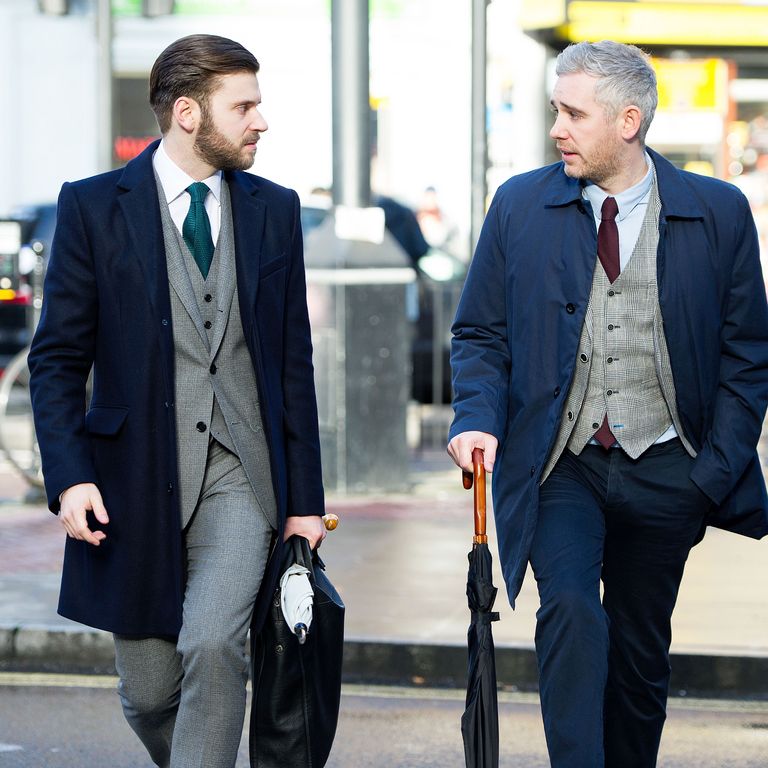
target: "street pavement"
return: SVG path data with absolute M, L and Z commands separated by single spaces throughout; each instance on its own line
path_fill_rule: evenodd
M 466 566 L 472 535 L 472 493 L 462 490 L 460 475 L 441 451 L 413 455 L 410 493 L 346 497 L 330 495 L 327 507 L 341 518 L 338 529 L 329 534 L 321 550 L 327 571 L 346 603 L 345 681 L 351 682 L 462 687 L 465 680 L 468 613 L 465 594 Z M 673 622 L 673 694 L 768 698 L 768 544 L 712 529 L 692 552 Z M 63 529 L 43 504 L 23 504 L 26 487 L 7 465 L 0 470 L 0 669 L 112 672 L 112 647 L 109 635 L 81 627 L 56 615 L 56 604 L 64 537 Z M 489 512 L 489 534 L 499 590 L 497 605 L 502 619 L 493 625 L 500 685 L 505 690 L 536 690 L 536 667 L 532 647 L 537 600 L 535 585 L 529 573 L 514 612 L 509 607 L 498 567 L 492 518 Z
M 89 768 L 96 766 L 115 768 L 149 768 L 149 760 L 122 715 L 115 690 L 115 678 L 88 676 L 54 676 L 0 673 L 0 767 L 5 768 Z M 464 764 L 459 722 L 464 706 L 462 693 L 456 690 L 344 685 L 342 694 L 339 724 L 327 768 L 458 768 Z M 765 768 L 768 751 L 768 702 L 673 699 L 660 749 L 659 768 Z M 533 694 L 500 694 L 500 768 L 545 768 L 549 765 L 537 697 Z M 247 768 L 247 727 L 243 734 L 237 768 Z

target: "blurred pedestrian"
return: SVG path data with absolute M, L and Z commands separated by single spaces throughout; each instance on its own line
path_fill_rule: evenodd
M 58 224 L 46 280 L 43 312 L 29 358 L 33 403 L 50 509 L 58 514 L 68 534 L 59 607 L 61 615 L 114 633 L 120 696 L 126 717 L 157 766 L 231 768 L 235 765 L 244 719 L 247 670 L 245 644 L 247 630 L 257 631 L 268 609 L 281 559 L 280 542 L 296 532 L 315 545 L 325 536 L 317 419 L 297 194 L 248 172 L 267 124 L 261 114 L 257 59 L 237 42 L 211 35 L 194 35 L 175 41 L 157 58 L 150 76 L 150 100 L 163 136 L 122 169 L 64 186 L 59 197 Z M 86 381 L 93 366 L 93 397 L 86 412 Z
M 768 532 L 768 503 L 756 449 L 768 399 L 768 319 L 754 224 L 745 197 L 730 184 L 680 171 L 644 144 L 657 102 L 656 79 L 648 58 L 637 47 L 605 41 L 571 45 L 557 57 L 557 79 L 551 101 L 555 117 L 551 133 L 563 161 L 508 180 L 498 191 L 488 213 L 455 319 L 452 358 L 455 394 L 449 453 L 466 470 L 475 445 L 484 449 L 486 468 L 494 472 L 494 506 L 500 553 L 510 600 L 514 601 L 530 561 L 540 596 L 536 635 L 542 711 L 551 765 L 557 768 L 650 768 L 654 766 L 664 721 L 669 675 L 670 620 L 688 554 L 709 523 L 760 539 Z
M 453 242 L 458 234 L 455 225 L 449 221 L 440 205 L 436 188 L 430 185 L 424 191 L 421 202 L 416 213 L 417 219 L 424 237 L 431 247 L 451 252 L 453 248 Z
M 416 268 L 420 259 L 429 252 L 429 245 L 423 235 L 414 211 L 410 208 L 391 197 L 383 195 L 373 195 L 372 204 L 383 209 L 385 218 L 385 226 L 402 248 L 410 260 L 413 267 Z

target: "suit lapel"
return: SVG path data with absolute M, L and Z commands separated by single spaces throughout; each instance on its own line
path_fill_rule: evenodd
M 192 284 L 180 249 L 173 249 L 167 255 L 167 265 L 169 282 L 172 288 L 185 308 L 206 347 L 208 347 L 208 338 L 203 325 L 203 321 Z
M 211 344 L 211 360 L 215 358 L 224 336 L 231 314 L 232 302 L 235 290 L 235 262 L 232 223 L 231 205 L 228 184 L 223 183 L 221 189 L 221 226 L 219 234 L 219 244 L 216 257 L 219 261 L 216 285 L 216 293 L 218 305 L 223 308 L 225 315 L 215 326 L 214 335 Z

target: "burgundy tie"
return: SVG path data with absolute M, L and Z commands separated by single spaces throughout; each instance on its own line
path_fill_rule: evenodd
M 598 257 L 610 282 L 614 282 L 620 273 L 619 236 L 615 218 L 618 212 L 618 208 L 615 198 L 607 197 L 603 203 L 601 210 L 601 221 L 598 231 Z M 594 436 L 605 449 L 609 449 L 615 442 L 615 438 L 609 427 L 606 414 L 600 427 Z

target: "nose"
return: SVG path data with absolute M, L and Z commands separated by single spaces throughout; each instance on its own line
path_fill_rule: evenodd
M 559 114 L 555 118 L 555 119 L 549 134 L 552 139 L 562 139 L 566 138 L 566 132 L 563 126 Z
M 254 117 L 250 126 L 252 130 L 260 132 L 264 132 L 268 130 L 268 125 L 266 121 L 259 111 L 256 109 Z

